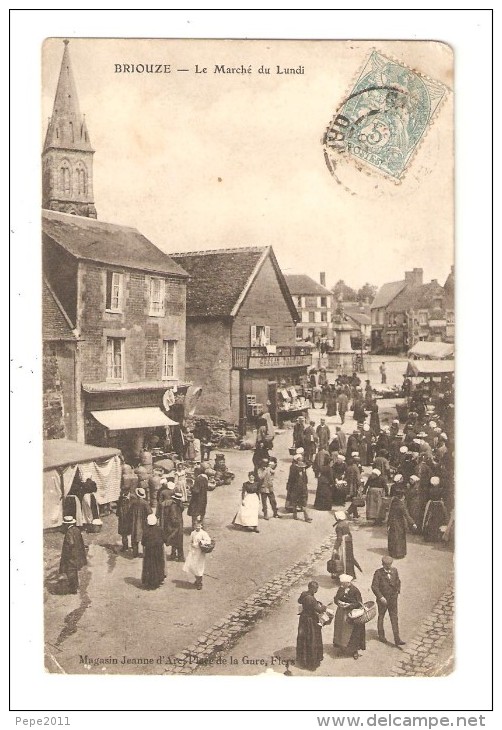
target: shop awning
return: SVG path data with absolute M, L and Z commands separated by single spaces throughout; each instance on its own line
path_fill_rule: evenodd
M 449 343 L 439 342 L 435 342 L 419 341 L 409 350 L 408 354 L 409 356 L 413 355 L 420 358 L 442 359 L 452 357 L 454 353 L 454 345 Z
M 108 459 L 120 453 L 119 449 L 109 447 L 105 448 L 82 443 L 66 439 L 43 440 L 44 470 L 65 466 L 71 464 L 75 464 L 93 461 Z
M 441 376 L 447 374 L 453 374 L 455 369 L 454 360 L 437 361 L 417 360 L 415 361 L 409 361 L 405 375 L 411 377 Z
M 103 425 L 111 431 L 153 427 L 179 425 L 167 416 L 157 407 L 144 407 L 142 408 L 124 409 L 114 410 L 92 411 L 91 414 Z

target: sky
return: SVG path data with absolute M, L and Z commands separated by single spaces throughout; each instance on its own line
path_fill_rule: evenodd
M 422 266 L 425 281 L 435 278 L 443 284 L 453 263 L 453 215 L 452 100 L 449 96 L 429 129 L 400 185 L 346 163 L 340 170 L 340 184 L 326 168 L 321 142 L 325 129 L 351 87 L 375 44 L 369 42 L 329 41 L 310 42 L 72 39 L 69 48 L 80 104 L 94 149 L 94 197 L 99 219 L 137 228 L 165 252 L 272 244 L 284 273 L 305 273 L 318 281 L 320 272 L 325 270 L 328 287 L 340 279 L 357 288 L 368 282 L 378 285 L 403 278 L 405 270 Z M 443 43 L 379 42 L 377 49 L 448 85 L 451 79 L 451 54 Z M 42 140 L 51 113 L 63 50 L 62 39 L 47 39 L 42 49 Z M 117 73 L 115 64 L 170 64 L 171 74 Z M 215 74 L 215 64 L 251 68 L 251 73 Z M 277 68 L 304 68 L 304 74 L 276 74 Z M 258 73 L 260 66 L 270 67 L 270 75 Z M 195 73 L 196 66 L 208 73 Z

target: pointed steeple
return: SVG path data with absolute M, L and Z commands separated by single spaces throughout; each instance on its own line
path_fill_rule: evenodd
M 69 50 L 69 40 L 64 40 L 65 45 L 53 109 L 48 128 L 43 152 L 50 148 L 78 149 L 88 151 L 92 151 L 84 116 L 80 112 L 78 97 L 73 74 Z
M 43 151 L 43 207 L 54 210 L 92 217 L 97 217 L 93 201 L 93 179 L 92 160 L 94 152 L 90 142 L 85 116 L 81 114 L 69 51 L 69 41 L 65 39 L 63 57 L 55 97 L 52 115 L 49 120 Z

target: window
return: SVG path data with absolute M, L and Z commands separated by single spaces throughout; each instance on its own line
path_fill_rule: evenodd
M 124 338 L 107 338 L 107 380 L 123 380 L 124 374 Z
M 87 178 L 85 166 L 82 162 L 78 162 L 75 169 L 75 186 L 77 195 L 82 196 L 87 194 Z
M 426 326 L 428 322 L 427 313 L 426 311 L 420 311 L 418 314 L 418 321 L 419 325 L 424 326 Z
M 173 340 L 163 340 L 163 358 L 162 375 L 163 379 L 176 377 L 176 350 L 177 342 Z
M 317 308 L 317 297 L 315 296 L 306 296 L 305 299 L 305 306 L 308 308 Z
M 118 312 L 122 311 L 123 274 L 109 271 L 105 273 L 107 278 L 106 283 L 106 310 L 109 311 Z
M 67 162 L 63 162 L 60 169 L 60 175 L 59 184 L 60 190 L 63 194 L 67 195 L 71 195 L 71 177 L 69 164 Z
M 327 312 L 323 311 L 321 313 L 321 322 L 328 322 L 328 316 Z
M 327 307 L 327 297 L 321 296 L 320 299 L 320 306 L 323 307 Z
M 315 322 L 315 312 L 311 311 L 309 311 L 308 313 L 309 319 L 307 320 L 311 323 Z
M 270 327 L 263 325 L 256 325 L 251 327 L 251 347 L 264 347 L 270 344 Z
M 150 301 L 149 314 L 152 316 L 164 316 L 165 280 L 152 277 L 150 280 Z
M 298 307 L 302 307 L 302 298 L 301 296 L 297 296 L 296 299 L 296 304 Z

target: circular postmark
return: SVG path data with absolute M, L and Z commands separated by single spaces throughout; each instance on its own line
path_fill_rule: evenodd
M 351 192 L 360 192 L 360 184 L 352 188 L 353 173 L 359 173 L 359 177 L 370 177 L 369 186 L 377 176 L 383 185 L 376 185 L 375 189 L 388 188 L 388 183 L 401 184 L 414 153 L 427 132 L 433 115 L 445 93 L 444 87 L 436 82 L 422 77 L 405 66 L 389 59 L 374 51 L 371 55 L 352 90 L 339 107 L 329 124 L 322 140 L 326 165 L 334 178 Z

